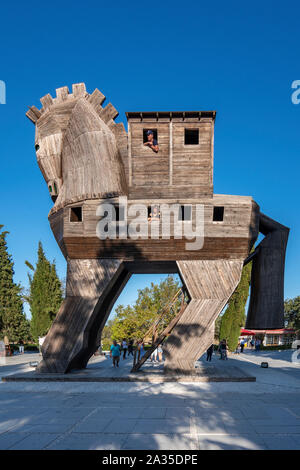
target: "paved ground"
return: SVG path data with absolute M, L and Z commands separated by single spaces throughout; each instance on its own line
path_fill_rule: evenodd
M 300 364 L 291 362 L 291 351 L 257 353 L 246 351 L 245 355 L 233 355 L 224 365 L 234 364 L 255 375 L 258 382 L 250 383 L 165 383 L 161 384 L 135 383 L 0 383 L 0 449 L 211 449 L 300 449 Z M 8 359 L 6 364 L 0 366 L 0 376 L 28 370 L 26 363 L 40 357 L 26 354 Z M 267 360 L 270 365 L 268 369 L 259 368 L 260 362 Z M 213 361 L 219 361 L 215 355 Z
M 121 359 L 120 367 L 112 367 L 112 361 L 108 353 L 104 356 L 94 356 L 89 363 L 86 369 L 73 371 L 67 374 L 38 374 L 33 367 L 27 364 L 17 364 L 19 369 L 16 373 L 12 363 L 6 366 L 7 374 L 3 374 L 3 381 L 61 381 L 92 382 L 131 381 L 136 382 L 140 381 L 157 383 L 162 382 L 166 382 L 183 381 L 187 382 L 228 381 L 246 381 L 255 380 L 254 376 L 248 374 L 244 371 L 244 367 L 237 367 L 233 361 L 227 362 L 225 367 L 223 361 L 215 361 L 209 362 L 198 361 L 194 374 L 185 375 L 175 371 L 165 371 L 163 363 L 147 361 L 138 372 L 131 373 L 133 362 L 133 356 L 126 360 Z M 26 360 L 26 357 L 16 356 L 16 358 L 11 358 L 8 362 L 18 362 Z M 31 360 L 39 361 L 42 358 L 37 355 L 35 357 L 31 356 Z

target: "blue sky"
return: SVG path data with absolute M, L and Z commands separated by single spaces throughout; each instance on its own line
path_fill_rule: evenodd
M 48 257 L 56 260 L 59 275 L 64 278 L 66 265 L 49 227 L 47 215 L 52 205 L 45 183 L 36 162 L 34 147 L 34 125 L 24 116 L 28 105 L 40 106 L 39 98 L 49 92 L 54 96 L 56 88 L 84 81 L 89 92 L 98 87 L 120 112 L 119 121 L 126 122 L 125 112 L 143 110 L 217 110 L 215 136 L 214 193 L 250 195 L 259 203 L 263 212 L 291 228 L 286 261 L 285 297 L 299 296 L 299 240 L 300 106 L 291 102 L 291 83 L 300 78 L 299 44 L 300 40 L 300 7 L 297 1 L 276 2 L 202 1 L 105 2 L 88 0 L 84 2 L 7 2 L 1 8 L 0 48 L 1 52 L 0 79 L 6 82 L 7 103 L 0 106 L 0 148 L 1 162 L 0 187 L 2 192 L 0 221 L 9 232 L 8 245 L 15 263 L 15 280 L 27 286 L 25 259 L 35 262 L 38 240 L 42 241 Z M 120 300 L 124 303 L 131 302 L 138 288 L 146 284 L 145 276 L 133 278 Z

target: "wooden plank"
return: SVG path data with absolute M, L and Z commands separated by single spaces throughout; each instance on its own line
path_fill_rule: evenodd
M 36 123 L 39 118 L 40 118 L 41 114 L 41 113 L 35 106 L 31 106 L 27 112 L 26 111 L 26 116 L 34 123 Z
M 220 260 L 194 261 L 180 261 L 177 263 L 182 278 L 191 297 L 191 300 L 172 332 L 170 336 L 164 345 L 165 363 L 167 370 L 185 370 L 194 369 L 194 363 L 206 350 L 210 346 L 212 338 L 212 331 L 215 320 L 226 304 L 239 282 L 242 270 L 243 260 L 234 260 L 230 261 Z
M 86 87 L 84 83 L 80 83 L 76 84 L 73 84 L 72 87 L 72 91 L 74 98 L 83 97 L 87 96 L 86 95 Z
M 46 95 L 40 99 L 41 102 L 43 107 L 46 111 L 48 109 L 52 106 L 53 102 L 53 99 L 51 95 L 49 94 Z
M 249 306 L 247 315 L 246 328 L 257 329 L 275 329 L 284 327 L 284 272 L 286 248 L 290 229 L 261 213 L 260 214 L 260 231 L 266 236 L 259 245 L 258 253 L 254 258 L 252 262 L 251 290 Z
M 95 89 L 93 93 L 88 97 L 88 101 L 91 103 L 98 114 L 102 111 L 102 104 L 105 100 L 105 96 L 97 89 Z
M 42 347 L 43 359 L 36 368 L 38 373 L 64 373 L 75 368 L 84 368 L 99 344 L 99 335 L 112 308 L 115 298 L 126 283 L 129 275 L 125 270 L 121 262 L 116 260 L 96 260 L 90 261 L 82 260 L 71 260 L 68 264 L 66 297 L 46 337 Z
M 67 100 L 69 94 L 69 90 L 67 86 L 66 86 L 56 89 L 56 103 L 59 103 Z
M 110 103 L 108 103 L 106 107 L 101 110 L 99 114 L 100 118 L 106 123 L 108 123 L 111 119 L 115 119 L 118 115 L 119 114 L 115 107 Z

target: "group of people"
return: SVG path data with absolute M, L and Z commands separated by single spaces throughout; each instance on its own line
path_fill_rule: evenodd
M 218 347 L 218 351 L 220 355 L 220 359 L 223 360 L 227 360 L 228 358 L 228 344 L 226 339 L 222 339 L 224 340 L 221 340 Z M 251 349 L 256 349 L 254 350 L 259 351 L 261 346 L 261 339 L 259 338 L 254 338 L 256 339 L 251 339 L 249 342 Z M 240 340 L 235 351 L 235 353 L 239 353 L 239 352 L 243 353 L 245 346 L 248 344 L 246 340 Z M 211 361 L 214 348 L 214 347 L 213 343 L 207 350 L 206 355 L 206 359 L 207 361 Z
M 162 362 L 163 360 L 163 350 L 161 345 L 159 345 L 152 353 L 150 358 L 151 362 Z
M 129 342 L 124 338 L 121 343 L 121 347 L 114 339 L 113 343 L 110 348 L 110 356 L 112 357 L 113 361 L 113 366 L 115 367 L 119 367 L 119 363 L 121 355 L 122 352 L 123 354 L 123 359 L 126 359 L 126 355 L 129 357 L 131 354 L 133 357 L 133 345 L 134 341 L 130 340 Z
M 218 350 L 220 354 L 220 359 L 223 360 L 228 360 L 228 346 L 227 341 L 228 340 L 224 339 L 220 341 Z
M 228 358 L 227 354 L 228 352 L 228 346 L 227 341 L 226 339 L 222 339 L 219 344 L 218 351 L 220 355 L 220 357 L 219 359 L 223 360 L 227 360 Z M 212 345 L 207 349 L 206 356 L 206 361 L 210 361 L 212 360 L 212 356 L 214 349 L 214 344 L 210 344 Z
M 110 348 L 110 356 L 113 361 L 113 367 L 119 367 L 119 364 L 122 353 L 123 353 L 123 359 L 126 359 L 126 357 L 133 356 L 134 342 L 133 340 L 127 341 L 124 337 L 120 346 L 115 339 Z M 163 358 L 163 350 L 160 344 L 152 353 L 150 358 L 151 362 L 162 362 Z M 137 358 L 138 362 L 145 354 L 144 342 L 140 340 L 141 341 L 137 341 L 136 347 L 137 353 Z
M 255 348 L 256 351 L 259 351 L 261 346 L 261 339 L 259 338 L 252 338 L 250 341 L 245 339 L 242 339 L 238 344 L 235 352 L 238 353 L 243 353 L 245 346 L 249 345 L 252 350 Z

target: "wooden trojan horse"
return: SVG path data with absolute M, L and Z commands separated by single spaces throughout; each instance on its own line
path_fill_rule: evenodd
M 243 265 L 252 260 L 251 296 L 246 327 L 261 329 L 283 327 L 283 289 L 285 252 L 289 229 L 262 214 L 258 205 L 251 197 L 213 194 L 213 152 L 215 111 L 181 112 L 127 112 L 128 134 L 122 123 L 114 123 L 118 113 L 111 103 L 103 107 L 104 95 L 97 89 L 91 94 L 87 93 L 85 85 L 81 83 L 73 85 L 71 94 L 67 87 L 57 89 L 55 99 L 48 94 L 41 99 L 42 108 L 31 107 L 26 114 L 36 127 L 35 145 L 38 162 L 54 204 L 49 214 L 49 221 L 55 237 L 67 261 L 67 276 L 66 297 L 44 342 L 42 349 L 43 359 L 36 370 L 41 373 L 65 373 L 73 369 L 84 368 L 100 343 L 101 333 L 114 303 L 132 273 L 179 273 L 191 300 L 170 329 L 164 348 L 167 369 L 186 370 L 194 369 L 194 363 L 213 341 L 214 323 L 239 283 Z M 133 217 L 120 207 L 120 197 L 127 198 L 128 206 L 136 204 L 150 212 L 154 205 L 161 207 L 171 205 L 175 207 L 171 220 L 171 228 L 194 227 L 197 214 L 202 217 L 203 227 L 199 229 L 205 242 L 197 249 L 190 249 L 185 238 L 173 234 L 168 239 L 157 232 L 155 237 L 99 237 L 97 226 L 105 214 L 98 209 L 105 203 L 115 206 L 115 226 L 128 227 Z M 150 129 L 158 143 L 158 153 L 145 144 Z M 254 251 L 250 252 L 260 232 L 266 236 Z M 146 219 L 146 225 L 154 226 L 152 222 Z M 162 220 L 156 222 L 159 231 Z

